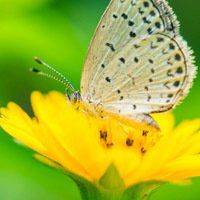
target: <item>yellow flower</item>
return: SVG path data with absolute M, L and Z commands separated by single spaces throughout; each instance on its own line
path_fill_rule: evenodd
M 30 118 L 20 107 L 13 103 L 9 103 L 7 108 L 1 108 L 0 126 L 12 136 L 34 150 L 41 155 L 45 157 L 37 156 L 37 158 L 46 162 L 53 166 L 70 172 L 84 178 L 88 181 L 98 185 L 100 180 L 104 177 L 110 166 L 114 166 L 120 178 L 123 182 L 125 188 L 142 183 L 151 181 L 166 182 L 182 182 L 190 177 L 200 176 L 200 136 L 199 132 L 200 124 L 200 120 L 185 121 L 174 129 L 174 117 L 171 113 L 155 115 L 154 117 L 160 126 L 162 131 L 149 130 L 144 125 L 144 129 L 122 125 L 115 119 L 98 119 L 80 111 L 70 104 L 62 94 L 56 92 L 52 92 L 45 96 L 36 91 L 32 95 L 31 100 L 35 118 Z M 46 158 L 50 159 L 47 162 Z

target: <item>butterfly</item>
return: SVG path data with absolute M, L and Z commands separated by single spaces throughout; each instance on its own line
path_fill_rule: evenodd
M 68 98 L 73 102 L 81 102 L 85 105 L 85 109 L 88 113 L 95 114 L 101 117 L 117 116 L 121 120 L 125 119 L 126 121 L 147 124 L 153 127 L 159 128 L 157 124 L 150 114 L 165 112 L 174 108 L 187 94 L 192 85 L 196 72 L 196 68 L 194 65 L 194 59 L 192 50 L 187 45 L 187 44 L 180 35 L 179 30 L 179 24 L 173 11 L 165 0 L 111 0 L 111 1 L 102 18 L 98 26 L 90 46 L 83 69 L 81 83 L 81 92 L 76 91 L 69 81 L 61 74 L 43 62 L 36 58 L 37 62 L 45 66 L 58 75 L 62 79 L 56 78 L 67 85 L 67 90 Z M 52 76 L 34 68 L 33 71 L 43 75 Z M 70 89 L 73 95 L 68 94 Z

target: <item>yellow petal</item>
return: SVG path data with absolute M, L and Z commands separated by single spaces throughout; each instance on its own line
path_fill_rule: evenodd
M 199 133 L 200 123 L 200 119 L 183 122 L 174 130 L 174 118 L 172 113 L 160 114 L 152 115 L 161 127 L 161 131 L 146 130 L 146 126 L 140 125 L 129 126 L 124 124 L 116 118 L 108 117 L 103 120 L 97 116 L 92 116 L 83 110 L 80 101 L 79 108 L 73 105 L 67 100 L 65 96 L 57 92 L 52 92 L 45 96 L 37 92 L 33 92 L 31 99 L 33 110 L 35 114 L 35 118 L 31 119 L 25 112 L 14 103 L 10 103 L 7 108 L 1 108 L 0 126 L 15 138 L 28 146 L 40 154 L 37 158 L 56 168 L 63 168 L 96 183 L 103 175 L 111 164 L 114 164 L 120 175 L 127 187 L 142 182 L 154 180 L 163 181 L 169 181 L 177 183 L 185 183 L 185 179 L 196 176 L 200 176 L 200 161 L 198 153 L 200 152 L 200 137 Z M 49 159 L 54 161 L 50 163 Z
M 20 107 L 13 103 L 9 103 L 7 108 L 0 108 L 2 109 L 0 111 L 4 118 L 0 118 L 0 123 L 1 127 L 9 133 L 12 137 L 16 138 L 29 147 L 35 150 L 40 153 L 44 154 L 47 151 L 35 135 L 36 126 L 35 125 L 32 121 L 31 119 Z
M 48 96 L 44 98 L 41 94 L 37 93 L 33 93 L 32 98 L 32 102 L 34 111 L 39 121 L 44 122 L 49 122 L 46 125 L 60 145 L 67 151 L 69 151 L 71 156 L 78 159 L 78 161 L 87 173 L 91 174 L 94 180 L 98 180 L 103 174 L 108 167 L 109 163 L 105 152 L 100 143 L 98 130 L 93 121 L 93 119 L 87 118 L 81 113 L 77 111 L 71 106 L 68 105 L 65 98 L 59 94 L 54 92 Z M 60 104 L 56 107 L 58 99 Z M 86 163 L 86 157 L 90 161 Z M 106 162 L 101 163 L 103 159 Z M 55 118 L 55 113 L 56 115 L 56 121 Z M 60 110 L 61 112 L 56 111 Z M 87 143 L 87 149 L 86 145 Z
M 173 130 L 175 123 L 174 114 L 173 116 L 172 112 L 165 112 L 167 113 L 163 113 L 153 114 L 152 116 L 159 125 L 161 130 L 163 134 L 165 134 L 169 133 Z

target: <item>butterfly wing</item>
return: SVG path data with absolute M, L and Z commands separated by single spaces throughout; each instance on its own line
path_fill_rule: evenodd
M 118 112 L 124 114 L 128 113 L 132 110 L 137 113 L 143 113 L 162 112 L 173 108 L 186 94 L 192 82 L 195 71 L 193 68 L 189 68 L 193 64 L 186 58 L 188 57 L 186 48 L 181 39 L 177 40 L 178 38 L 175 39 L 163 34 L 154 34 L 149 38 L 140 42 L 139 45 L 140 47 L 136 49 L 134 54 L 132 54 L 132 50 L 126 53 L 125 59 L 126 57 L 127 66 L 121 64 L 119 68 L 126 68 L 124 76 L 120 76 L 125 70 L 118 69 L 121 73 L 115 73 L 114 71 L 106 70 L 104 71 L 110 78 L 111 82 L 106 87 L 110 87 L 109 93 L 103 93 L 103 88 L 100 86 L 106 81 L 101 79 L 95 89 L 102 92 L 97 98 L 100 98 L 105 108 L 106 109 L 111 111 L 118 109 Z M 119 65 L 119 60 L 115 60 L 114 66 Z M 133 57 L 137 54 L 137 59 Z M 120 107 L 123 103 L 123 109 Z
M 165 0 L 112 0 L 101 21 L 98 27 L 93 40 L 84 66 L 81 83 L 81 92 L 83 101 L 92 102 L 95 104 L 99 103 L 108 111 L 131 117 L 131 115 L 145 113 L 163 112 L 172 108 L 180 102 L 180 101 L 187 93 L 192 84 L 195 73 L 195 68 L 193 64 L 193 59 L 191 51 L 183 40 L 179 34 L 179 26 L 175 16 Z

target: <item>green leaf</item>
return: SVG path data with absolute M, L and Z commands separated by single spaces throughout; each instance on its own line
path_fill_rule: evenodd
M 119 173 L 114 165 L 112 164 L 107 170 L 105 174 L 103 175 L 99 181 L 99 185 L 103 187 L 104 189 L 111 190 L 122 190 L 126 187 L 125 186 L 123 179 L 120 177 Z
M 140 183 L 136 185 L 134 185 L 125 190 L 122 196 L 122 200 L 145 200 L 149 199 L 152 194 L 152 193 L 156 191 L 158 187 L 160 187 L 161 184 L 162 183 L 154 181 L 156 182 L 148 182 Z

